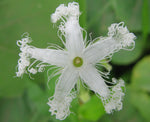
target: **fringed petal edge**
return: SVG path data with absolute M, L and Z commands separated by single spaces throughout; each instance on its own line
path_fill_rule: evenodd
M 70 108 L 69 110 L 70 106 L 70 102 L 71 103 L 73 98 L 75 98 L 75 93 L 72 93 L 70 94 L 64 98 L 61 102 L 56 100 L 54 97 L 50 97 L 49 100 L 49 102 L 47 103 L 50 107 L 49 112 L 51 112 L 51 115 L 56 115 L 56 119 L 63 120 L 70 114 Z
M 19 53 L 20 59 L 18 61 L 18 67 L 17 65 L 18 69 L 18 72 L 16 72 L 16 76 L 19 77 L 21 77 L 26 71 L 26 66 L 27 68 L 30 64 L 30 60 L 28 52 L 27 54 L 28 45 L 27 44 L 31 42 L 30 38 L 23 38 L 22 40 L 18 40 L 17 43 L 17 44 L 20 48 L 21 52 Z
M 125 87 L 124 82 L 121 78 L 116 85 L 112 87 L 110 91 L 110 95 L 107 97 L 106 98 L 102 97 L 101 98 L 105 108 L 105 111 L 110 114 L 111 113 L 115 110 L 119 111 L 121 110 L 123 105 L 122 104 L 122 100 L 125 94 L 124 94 L 123 90 Z M 116 81 L 116 79 L 112 79 L 115 81 Z

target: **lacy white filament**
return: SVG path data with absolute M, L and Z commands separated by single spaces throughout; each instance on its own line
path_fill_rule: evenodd
M 125 95 L 123 91 L 124 87 L 125 87 L 124 82 L 123 80 L 119 80 L 118 83 L 119 84 L 117 84 L 113 87 L 111 88 L 110 95 L 106 97 L 101 97 L 103 103 L 105 108 L 106 112 L 110 114 L 111 112 L 112 114 L 113 110 L 118 110 L 118 111 L 122 109 L 122 100 L 124 95 Z M 117 79 L 112 79 L 115 80 Z

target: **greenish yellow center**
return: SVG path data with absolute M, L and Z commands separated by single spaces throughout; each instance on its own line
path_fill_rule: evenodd
M 76 67 L 81 67 L 83 64 L 83 59 L 80 57 L 75 57 L 73 60 L 73 65 Z

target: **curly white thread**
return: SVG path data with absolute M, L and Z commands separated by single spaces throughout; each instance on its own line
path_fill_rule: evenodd
M 117 84 L 116 85 L 112 87 L 110 94 L 107 98 L 102 98 L 102 101 L 104 105 L 105 109 L 106 112 L 110 114 L 111 113 L 115 110 L 119 111 L 120 110 L 122 109 L 122 100 L 124 95 L 125 95 L 123 91 L 124 87 L 125 87 L 124 82 L 123 80 L 119 80 Z M 113 82 L 116 82 L 116 79 L 113 79 Z
M 121 44 L 119 45 L 120 49 L 121 47 L 124 48 L 128 49 L 126 48 L 132 46 L 132 50 L 134 48 L 135 44 L 134 40 L 136 39 L 136 36 L 132 33 L 129 32 L 126 26 L 124 28 L 124 22 L 119 22 L 121 23 L 116 24 L 118 23 L 113 24 L 108 28 L 109 32 L 108 31 L 108 36 L 113 38 L 113 39 L 117 41 L 117 43 Z
M 62 4 L 58 7 L 57 8 L 54 14 L 51 15 L 51 19 L 53 23 L 55 23 L 59 20 L 64 18 L 67 19 L 70 17 L 74 16 L 75 17 L 79 17 L 80 13 L 79 11 L 79 7 L 78 3 L 74 2 L 70 3 L 69 2 L 68 6 L 66 6 L 63 4 Z
M 73 93 L 67 96 L 63 99 L 60 101 L 56 100 L 56 98 L 55 97 L 51 97 L 49 98 L 49 102 L 47 103 L 50 107 L 49 112 L 51 112 L 52 115 L 56 115 L 56 119 L 64 120 L 70 113 L 70 109 L 68 108 L 70 108 L 70 104 L 73 98 L 75 98 L 75 94 Z
M 27 43 L 30 43 L 32 41 L 28 38 L 24 38 L 21 40 L 17 41 L 17 45 L 20 47 L 21 53 L 19 54 L 20 58 L 18 61 L 18 72 L 16 72 L 17 77 L 19 77 L 23 75 L 26 71 L 26 66 L 27 68 L 30 64 L 30 60 L 29 55 L 27 52 L 28 47 Z

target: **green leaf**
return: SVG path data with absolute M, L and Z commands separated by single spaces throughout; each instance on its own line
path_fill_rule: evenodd
M 15 70 L 17 63 L 17 53 L 15 51 L 8 48 L 6 48 L 1 45 L 0 48 L 0 54 L 1 58 L 0 63 L 1 70 L 0 71 L 1 76 L 0 79 L 0 96 L 3 97 L 14 97 L 19 96 L 23 93 L 24 89 L 26 86 L 26 80 L 24 76 L 24 79 L 18 78 L 15 77 L 16 68 Z
M 104 108 L 102 103 L 100 99 L 95 95 L 93 95 L 90 100 L 86 103 L 80 106 L 79 109 L 79 113 L 80 117 L 91 121 L 95 121 L 99 119 L 99 118 L 105 114 Z
M 28 96 L 30 102 L 29 102 L 32 109 L 32 111 L 36 111 L 38 114 L 42 115 L 46 115 L 50 114 L 48 112 L 49 106 L 47 104 L 49 96 L 48 97 L 48 92 L 47 92 L 43 90 L 36 84 L 32 82 L 28 82 L 28 88 L 27 92 Z
M 150 93 L 150 56 L 146 56 L 148 57 L 145 57 L 140 61 L 136 64 L 133 70 L 132 77 L 131 82 L 132 80 L 132 87 L 138 90 L 149 91 Z
M 127 1 L 121 0 L 112 0 L 114 4 L 113 5 L 115 9 L 116 14 L 119 20 L 124 21 L 127 26 L 130 29 L 128 30 L 136 31 L 136 32 L 144 30 L 143 31 L 144 35 L 148 33 L 149 31 L 150 33 L 150 25 L 148 23 L 150 20 L 150 11 L 149 13 L 150 7 L 150 1 L 146 0 L 125 0 Z
M 47 122 L 48 120 L 52 120 L 52 118 L 56 117 L 54 116 L 52 117 L 50 112 L 47 110 L 49 110 L 49 106 L 47 105 L 48 99 L 50 96 L 49 97 L 49 92 L 45 89 L 33 82 L 28 82 L 27 96 L 29 97 L 27 97 L 28 105 L 29 105 L 32 112 L 32 116 L 30 120 L 32 122 Z
M 150 90 L 150 80 L 149 82 L 150 76 L 150 64 L 149 66 L 150 62 L 150 56 L 146 56 L 148 57 L 145 57 L 140 61 L 136 64 L 133 70 L 132 77 L 131 81 L 132 97 L 131 96 L 132 103 L 139 111 L 144 118 L 148 121 L 150 121 L 150 115 L 149 117 L 150 109 L 149 110 L 150 102 L 150 98 L 149 94 Z
M 90 0 L 86 0 L 89 2 L 87 2 L 88 10 L 87 8 L 88 16 L 87 14 L 88 20 L 87 18 L 88 22 L 88 28 L 89 28 L 96 24 L 96 25 L 99 23 L 97 23 L 101 17 L 104 12 L 110 7 L 110 2 L 109 1 L 105 1 L 101 0 L 94 2 Z
M 148 121 L 146 122 L 149 122 L 150 120 L 150 115 L 149 117 L 150 109 L 149 110 L 150 102 L 150 96 L 147 94 L 143 92 L 139 92 L 137 91 L 133 92 L 132 90 L 132 95 L 131 99 L 133 106 L 135 106 L 141 114 L 145 119 L 146 120 Z
M 28 110 L 25 104 L 23 99 L 21 98 L 14 98 L 16 99 L 12 98 L 14 99 L 2 99 L 0 106 L 1 110 L 0 108 L 0 121 L 3 122 L 28 122 L 29 120 L 29 115 L 30 115 Z
M 143 36 L 143 37 L 145 41 L 147 37 L 149 32 L 149 26 L 150 28 L 149 23 L 149 14 L 150 16 L 149 11 L 149 4 L 148 0 L 143 0 L 142 14 L 142 22 Z
M 87 17 L 86 4 L 86 0 L 75 0 L 79 3 L 80 7 L 79 5 L 81 14 L 79 19 L 81 27 L 83 27 L 85 29 L 87 29 L 86 25 L 87 27 L 87 22 L 86 21 Z
M 115 11 L 118 18 L 119 19 L 122 21 L 124 21 L 127 26 L 130 29 L 128 30 L 137 31 L 141 31 L 142 29 L 142 18 L 141 20 L 142 16 L 142 0 L 125 0 L 127 1 L 121 0 L 112 0 L 115 1 L 116 4 Z
M 121 50 L 118 52 L 113 54 L 112 61 L 113 64 L 122 65 L 128 65 L 134 62 L 138 59 L 139 59 L 142 53 L 143 53 L 144 45 L 144 41 L 141 36 L 138 36 L 136 40 L 135 41 L 135 47 L 133 51 Z
M 114 13 L 110 7 L 111 3 L 110 5 L 110 1 L 99 0 L 99 1 L 94 2 L 90 0 L 88 0 L 88 8 L 87 12 L 88 10 L 87 20 L 88 30 L 90 34 L 91 32 L 93 37 L 101 36 L 102 34 L 107 32 L 108 25 L 109 27 L 113 21 L 114 22 L 115 17 L 114 14 Z

